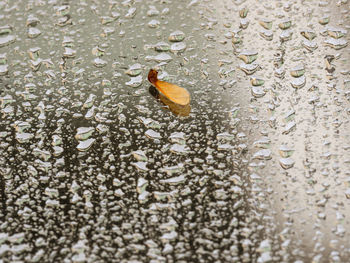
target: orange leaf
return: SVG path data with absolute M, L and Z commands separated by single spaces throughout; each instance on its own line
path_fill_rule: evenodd
M 168 99 L 174 103 L 184 106 L 189 104 L 190 100 L 190 95 L 188 91 L 184 88 L 182 88 L 174 84 L 173 84 L 163 81 L 158 80 L 157 76 L 158 72 L 155 70 L 151 69 L 148 75 L 148 79 L 157 90 L 161 93 Z

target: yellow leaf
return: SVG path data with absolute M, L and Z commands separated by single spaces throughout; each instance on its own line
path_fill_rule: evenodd
M 174 103 L 184 106 L 189 104 L 190 102 L 190 95 L 188 91 L 184 88 L 182 88 L 174 84 L 173 84 L 163 81 L 158 80 L 157 76 L 158 72 L 155 70 L 151 69 L 148 75 L 148 79 L 157 90 L 161 93 L 168 99 Z

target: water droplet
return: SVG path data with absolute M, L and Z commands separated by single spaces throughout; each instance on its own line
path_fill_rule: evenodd
M 290 28 L 292 24 L 291 20 L 287 19 L 285 20 L 284 20 L 278 25 L 280 29 L 285 30 Z
M 189 152 L 189 148 L 185 145 L 181 144 L 175 144 L 171 146 L 170 151 L 177 154 L 181 154 L 183 155 L 188 153 Z
M 131 77 L 130 81 L 129 81 L 125 83 L 127 86 L 135 88 L 140 86 L 141 85 L 143 80 L 141 75 L 135 77 Z
M 33 155 L 36 156 L 37 156 L 45 161 L 48 161 L 50 159 L 51 155 L 49 151 L 45 151 L 38 148 L 34 148 L 33 151 Z
M 293 167 L 295 162 L 292 158 L 281 158 L 279 161 L 280 164 L 282 168 L 287 169 L 289 169 Z
M 284 121 L 287 122 L 288 122 L 294 119 L 295 114 L 295 110 L 293 109 L 289 111 L 284 115 Z
M 138 161 L 147 161 L 148 159 L 146 155 L 143 151 L 139 150 L 135 151 L 133 151 L 132 154 L 134 158 Z
M 254 142 L 253 145 L 258 148 L 262 148 L 265 149 L 270 147 L 271 140 L 267 137 L 264 137 Z
M 117 18 L 119 17 L 114 17 L 105 16 L 101 17 L 101 23 L 102 25 L 106 25 L 113 22 L 113 21 Z M 119 13 L 118 14 L 119 16 Z
M 41 33 L 42 32 L 38 29 L 34 27 L 29 27 L 28 30 L 27 34 L 29 38 L 34 38 L 38 37 Z
M 240 9 L 239 12 L 239 16 L 242 18 L 246 18 L 249 11 L 248 8 L 244 7 Z
M 230 33 L 232 33 L 232 44 L 235 45 L 242 43 L 241 29 L 236 29 L 238 30 L 234 30 Z
M 322 25 L 325 25 L 329 23 L 330 19 L 330 17 L 329 16 L 325 16 L 319 19 L 319 23 Z
M 268 160 L 272 158 L 272 155 L 271 150 L 267 149 L 262 149 L 260 150 L 254 154 L 253 155 L 252 159 Z
M 104 60 L 99 57 L 98 57 L 96 58 L 95 58 L 93 62 L 94 66 L 98 67 L 96 68 L 101 68 L 107 65 L 107 61 Z
M 173 59 L 170 55 L 165 53 L 160 53 L 162 54 L 159 54 L 155 56 L 146 56 L 146 61 L 150 61 L 153 60 L 157 62 L 169 62 Z
M 317 41 L 313 41 L 303 40 L 302 42 L 302 46 L 308 50 L 312 52 L 313 51 L 317 49 L 318 47 L 317 43 L 315 42 Z
M 137 63 L 135 64 L 134 64 L 130 66 L 129 66 L 128 70 L 125 71 L 126 74 L 130 76 L 137 76 L 141 74 L 142 72 L 142 65 L 138 63 Z
M 242 59 L 245 63 L 250 64 L 256 60 L 258 56 L 258 52 L 256 51 L 248 50 L 244 50 L 246 51 L 242 51 L 238 56 L 238 58 Z
M 290 72 L 291 76 L 296 77 L 300 77 L 304 75 L 305 71 L 304 65 L 301 65 L 301 64 L 297 66 L 293 68 L 292 68 Z
M 134 166 L 139 170 L 137 171 L 146 172 L 149 170 L 146 165 L 147 165 L 147 162 L 138 161 L 140 162 L 132 163 L 133 167 Z
M 343 48 L 347 46 L 348 44 L 348 43 L 345 39 L 339 38 L 341 39 L 329 38 L 324 41 L 325 45 L 330 47 L 336 50 L 342 49 Z
M 182 175 L 181 175 L 177 177 L 173 177 L 166 179 L 160 180 L 159 182 L 163 184 L 176 185 L 181 184 L 185 182 L 185 177 Z
M 160 133 L 157 132 L 151 129 L 148 129 L 145 133 L 146 136 L 151 139 L 160 139 L 162 138 L 160 134 Z
M 170 45 L 167 43 L 163 41 L 162 41 L 160 42 L 159 42 L 154 45 L 154 49 L 157 51 L 161 52 L 165 52 L 170 50 Z
M 148 27 L 153 28 L 158 28 L 160 26 L 160 22 L 157 20 L 154 19 L 148 22 Z
M 186 46 L 187 48 L 186 43 L 182 42 L 177 42 L 179 43 L 175 43 L 171 45 L 170 50 L 172 52 L 176 54 L 183 52 L 186 48 Z
M 129 18 L 129 19 L 133 18 L 136 14 L 137 9 L 135 7 L 131 7 L 128 11 L 126 15 L 125 14 L 125 18 Z
M 265 39 L 269 41 L 273 40 L 273 31 L 271 30 L 261 29 L 259 32 L 260 35 Z
M 99 57 L 104 55 L 105 51 L 104 49 L 99 46 L 97 46 L 92 49 L 92 53 L 94 56 L 98 56 Z
M 243 64 L 240 64 L 239 68 L 248 75 L 252 75 L 253 74 L 259 69 L 260 69 L 260 68 L 259 64 L 255 63 L 249 64 L 241 63 Z
M 260 25 L 266 29 L 269 30 L 272 28 L 272 20 L 268 19 L 261 19 L 259 22 Z
M 181 30 L 177 30 L 171 33 L 170 34 L 168 40 L 171 42 L 180 42 L 184 40 L 185 36 L 184 32 L 180 31 Z
M 68 58 L 74 58 L 76 55 L 76 50 L 66 47 L 64 53 L 63 52 L 63 57 Z
M 289 121 L 285 127 L 284 132 L 283 130 L 282 134 L 289 134 L 290 132 L 295 130 L 296 126 L 296 122 L 294 121 L 290 121 L 290 123 Z
M 76 140 L 85 140 L 89 138 L 93 133 L 96 130 L 92 127 L 79 127 L 81 128 L 77 128 L 77 132 L 75 136 Z
M 175 166 L 165 167 L 160 169 L 161 172 L 164 172 L 168 174 L 166 175 L 172 176 L 174 174 L 182 172 L 184 168 L 184 165 L 181 163 Z
M 282 33 L 280 35 L 280 40 L 283 42 L 290 40 L 292 37 L 293 32 L 290 30 L 289 29 L 282 31 Z
M 149 6 L 150 9 L 147 11 L 147 16 L 151 17 L 153 16 L 157 16 L 159 15 L 159 11 L 157 10 L 155 6 Z
M 0 47 L 3 47 L 8 45 L 14 42 L 15 42 L 16 38 L 14 35 L 0 35 Z
M 283 78 L 285 74 L 285 70 L 284 72 L 283 68 L 279 68 L 275 69 L 275 71 L 274 75 L 279 78 Z
M 16 135 L 16 140 L 20 143 L 26 143 L 30 141 L 34 136 L 33 134 L 21 132 L 17 132 Z
M 89 96 L 83 105 L 83 109 L 87 109 L 92 107 L 96 98 L 96 95 L 94 94 L 90 94 Z
M 234 135 L 227 132 L 223 132 L 225 133 L 221 133 L 217 134 L 216 138 L 219 140 L 227 141 L 231 141 L 235 139 L 235 136 Z
M 306 39 L 311 41 L 312 40 L 317 36 L 315 32 L 309 29 L 304 29 L 306 30 L 303 30 L 300 32 L 302 36 L 304 36 Z
M 137 182 L 137 189 L 136 189 L 139 194 L 142 194 L 145 190 L 146 192 L 146 189 L 149 184 L 149 182 L 145 179 L 141 177 L 140 177 Z
M 337 39 L 340 38 L 344 37 L 347 33 L 347 30 L 341 28 L 337 28 L 328 26 L 327 29 L 327 31 L 328 35 L 332 37 Z
M 94 143 L 96 140 L 92 138 L 82 141 L 80 141 L 77 147 L 78 150 L 81 151 L 88 151 Z
M 261 78 L 256 76 L 252 76 L 250 79 L 251 84 L 254 86 L 260 86 L 264 85 L 265 81 Z
M 21 133 L 27 130 L 31 127 L 29 123 L 24 121 L 16 121 L 14 125 L 15 130 L 20 133 Z
M 249 20 L 247 18 L 243 18 L 241 19 L 240 20 L 240 28 L 245 29 L 249 26 Z
M 252 88 L 251 86 L 251 93 L 254 97 L 259 98 L 263 97 L 263 95 L 264 97 L 266 93 L 265 90 L 261 87 L 257 86 L 253 86 Z
M 299 89 L 305 86 L 306 82 L 306 80 L 305 76 L 300 76 L 302 77 L 294 78 L 292 79 L 290 83 L 291 83 L 292 87 L 296 89 Z

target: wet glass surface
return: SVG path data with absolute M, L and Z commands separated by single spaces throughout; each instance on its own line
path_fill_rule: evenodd
M 130 0 L 120 1 L 89 1 L 34 0 L 30 1 L 0 1 L 0 181 L 1 191 L 0 258 L 5 262 L 328 262 L 346 262 L 350 255 L 349 238 L 349 109 L 349 2 L 345 0 L 335 1 L 265 1 L 243 0 L 211 1 Z M 189 91 L 191 98 L 189 105 L 179 105 L 147 80 L 150 68 L 157 69 L 159 80 L 175 84 Z

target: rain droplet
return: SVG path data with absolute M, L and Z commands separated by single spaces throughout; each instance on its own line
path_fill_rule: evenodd
M 132 154 L 134 158 L 138 161 L 147 161 L 148 159 L 146 155 L 143 151 L 139 150 L 135 151 L 133 151 Z
M 96 68 L 101 68 L 107 65 L 107 61 L 104 60 L 98 57 L 96 58 L 95 58 L 93 62 L 94 66 L 98 67 Z
M 291 76 L 296 77 L 300 77 L 304 75 L 305 71 L 304 65 L 301 65 L 301 64 L 297 66 L 293 68 L 292 68 L 290 72 Z
M 172 52 L 176 54 L 183 52 L 186 48 L 187 47 L 186 44 L 187 43 L 181 42 L 177 43 L 175 43 L 171 45 L 170 50 Z
M 273 32 L 270 30 L 263 29 L 259 31 L 259 34 L 265 39 L 269 41 L 271 41 L 273 38 Z
M 246 18 L 242 18 L 240 21 L 240 28 L 245 29 L 249 26 L 249 20 Z
M 88 139 L 84 141 L 80 141 L 77 147 L 78 150 L 81 151 L 85 151 L 89 150 L 94 143 L 95 141 L 95 139 L 91 138 L 89 139 Z
M 151 139 L 160 139 L 162 138 L 160 134 L 160 133 L 157 132 L 151 129 L 148 129 L 145 133 L 146 136 Z
M 172 176 L 174 174 L 182 172 L 184 168 L 184 165 L 181 163 L 175 166 L 165 167 L 160 169 L 161 172 L 164 172 L 168 174 L 166 175 Z
M 336 50 L 342 49 L 343 48 L 347 46 L 348 44 L 348 42 L 344 39 L 340 38 L 340 39 L 329 38 L 324 41 L 325 45 L 330 47 Z
M 337 39 L 340 38 L 344 37 L 347 33 L 347 30 L 340 28 L 331 27 L 327 27 L 327 31 L 328 35 L 332 37 Z
M 284 30 L 280 35 L 280 40 L 283 42 L 290 40 L 292 37 L 292 31 L 290 30 Z
M 264 85 L 265 81 L 261 78 L 256 76 L 252 76 L 250 79 L 251 84 L 254 86 L 260 86 Z
M 244 50 L 246 51 L 242 51 L 238 56 L 238 58 L 242 59 L 245 63 L 250 64 L 256 60 L 258 56 L 258 52 L 256 51 L 248 50 Z
M 309 29 L 304 29 L 306 30 L 303 30 L 300 32 L 302 36 L 304 36 L 306 39 L 311 41 L 312 40 L 317 36 L 315 32 Z
M 93 127 L 79 127 L 78 129 L 77 127 L 77 132 L 75 136 L 76 140 L 86 140 L 92 135 L 95 130 Z
M 272 20 L 268 19 L 261 19 L 259 22 L 260 25 L 266 29 L 269 30 L 272 28 Z
M 312 52 L 313 51 L 317 49 L 318 47 L 317 43 L 314 41 L 303 40 L 302 42 L 302 46 L 308 50 Z
M 142 72 L 142 65 L 138 63 L 137 63 L 135 64 L 134 64 L 130 66 L 129 67 L 125 72 L 127 75 L 134 77 L 140 75 Z
M 266 93 L 265 90 L 261 87 L 257 86 L 253 86 L 252 88 L 251 86 L 251 93 L 254 97 L 259 98 L 263 97 L 263 95 L 264 97 Z
M 243 63 L 241 64 L 240 64 L 239 68 L 248 75 L 251 75 L 255 73 L 260 67 L 257 63 L 247 64 Z
M 125 14 L 125 18 L 129 18 L 129 19 L 134 17 L 136 14 L 137 9 L 133 7 L 131 7 L 128 11 L 126 15 Z
M 143 80 L 141 75 L 135 77 L 131 77 L 130 81 L 129 81 L 125 83 L 127 86 L 135 88 L 140 86 L 141 85 Z
M 241 30 L 242 29 L 237 29 L 239 30 L 234 30 L 230 33 L 232 33 L 232 44 L 234 44 L 234 45 L 242 43 Z
M 147 165 L 147 162 L 138 161 L 140 162 L 132 163 L 133 167 L 134 166 L 139 170 L 137 171 L 146 172 L 149 170 L 146 165 Z
M 162 41 L 160 42 L 159 42 L 154 45 L 154 49 L 157 51 L 161 52 L 165 52 L 170 50 L 170 45 L 167 43 L 163 41 Z
M 188 153 L 189 152 L 189 148 L 185 145 L 181 144 L 175 144 L 171 146 L 170 151 L 177 154 L 181 154 L 183 155 Z
M 322 25 L 325 25 L 329 23 L 330 19 L 330 17 L 329 16 L 325 16 L 319 19 L 319 23 Z
M 290 83 L 291 83 L 292 87 L 296 89 L 299 89 L 305 86 L 306 82 L 306 80 L 305 76 L 300 76 L 302 77 L 294 78 L 292 79 Z
M 239 16 L 242 18 L 246 18 L 249 11 L 248 8 L 244 7 L 240 9 L 239 12 Z
M 150 17 L 159 15 L 159 11 L 157 10 L 155 6 L 149 6 L 150 9 L 147 11 L 147 16 L 148 16 Z
M 293 167 L 295 162 L 292 158 L 281 158 L 279 161 L 280 164 L 282 168 L 287 169 L 289 169 Z
M 285 30 L 291 27 L 292 23 L 291 20 L 287 19 L 285 20 L 284 20 L 278 25 L 280 29 Z
M 181 184 L 185 182 L 185 177 L 182 175 L 181 175 L 177 177 L 167 178 L 169 179 L 160 180 L 159 182 L 163 184 L 176 185 Z
M 271 150 L 267 149 L 262 149 L 260 150 L 254 154 L 252 158 L 254 159 L 267 160 L 271 159 L 272 157 L 272 155 Z
M 34 136 L 33 134 L 27 133 L 21 132 L 23 133 L 16 133 L 16 140 L 20 143 L 26 143 L 30 141 Z
M 140 195 L 141 194 L 145 191 L 146 191 L 146 189 L 149 183 L 147 180 L 141 177 L 140 177 L 137 182 L 137 191 Z
M 15 42 L 16 38 L 15 36 L 11 35 L 0 35 L 0 47 L 3 47 L 8 45 L 14 42 Z
M 184 32 L 180 31 L 181 30 L 177 30 L 171 33 L 170 34 L 168 40 L 171 42 L 180 42 L 184 40 L 185 36 Z
M 41 33 L 42 32 L 38 29 L 34 27 L 29 27 L 28 30 L 27 34 L 29 38 L 34 38 L 38 37 Z
M 296 122 L 294 121 L 290 121 L 290 123 L 289 121 L 285 127 L 284 132 L 283 130 L 282 134 L 288 134 L 292 131 L 295 130 L 296 126 Z

